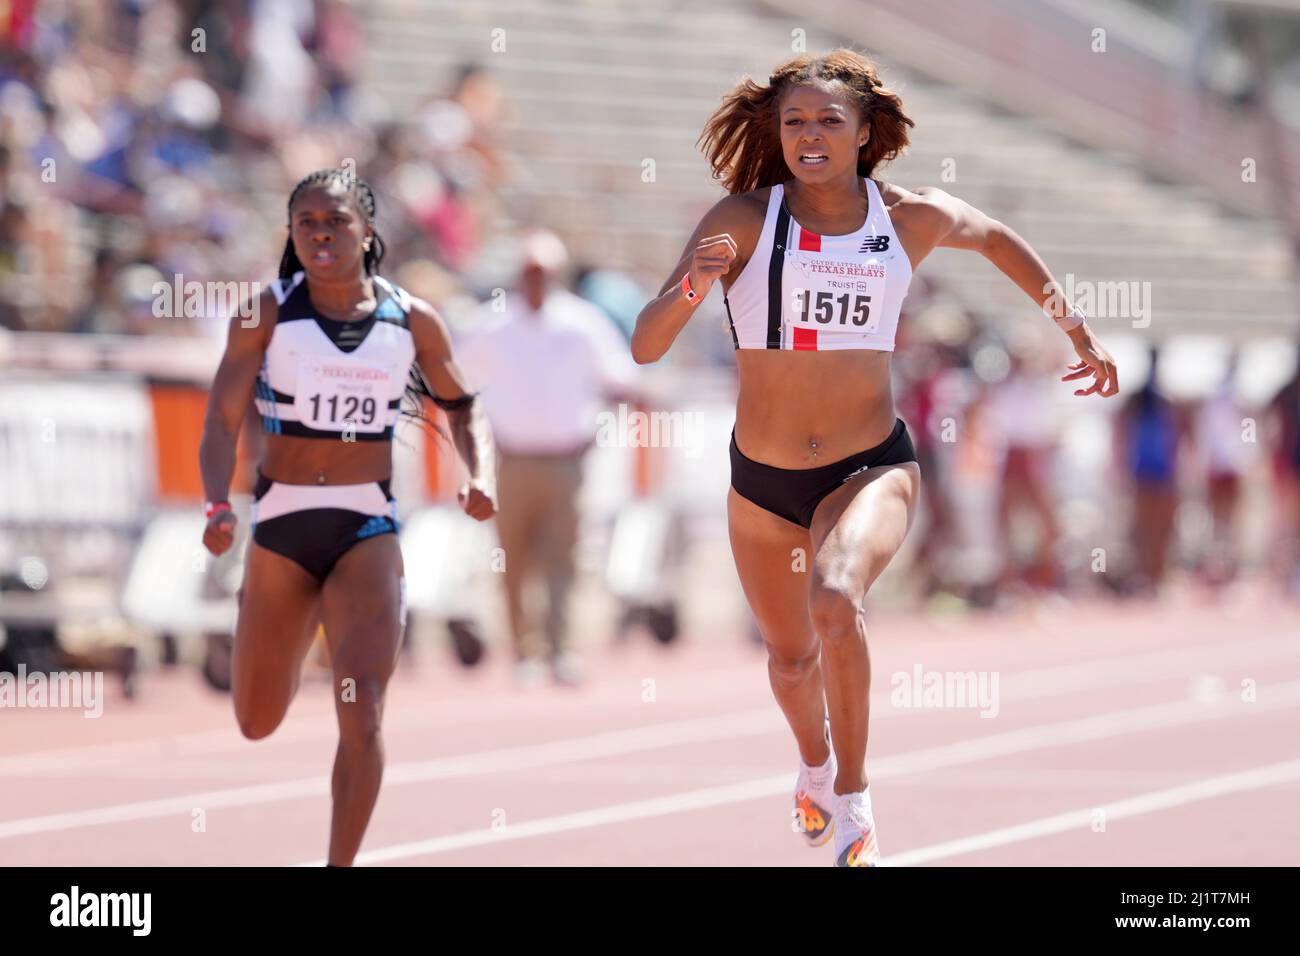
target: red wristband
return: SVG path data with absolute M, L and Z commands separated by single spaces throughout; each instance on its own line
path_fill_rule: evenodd
M 229 501 L 221 501 L 217 502 L 205 502 L 205 518 L 210 519 L 215 514 L 220 511 L 232 511 Z
M 683 277 L 680 287 L 683 295 L 688 301 L 694 304 L 700 301 L 700 296 L 692 288 L 689 279 L 689 270 Z

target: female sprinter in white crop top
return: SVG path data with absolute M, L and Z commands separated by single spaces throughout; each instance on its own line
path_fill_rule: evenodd
M 793 813 L 807 843 L 820 846 L 834 836 L 836 866 L 874 865 L 879 857 L 865 771 L 870 666 L 863 608 L 867 591 L 899 549 L 913 516 L 921 480 L 912 445 L 891 397 L 890 364 L 900 308 L 914 269 L 939 245 L 980 251 L 1068 333 L 1080 360 L 1062 380 L 1096 377 L 1079 395 L 1113 396 L 1118 390 L 1115 365 L 1076 311 L 1061 299 L 1045 264 L 1015 232 L 938 188 L 907 189 L 872 179 L 879 166 L 907 146 L 909 120 L 897 95 L 881 86 L 875 64 L 853 51 L 838 50 L 821 57 L 801 56 L 778 67 L 765 86 L 746 79 L 726 97 L 701 136 L 714 172 L 730 192 L 702 218 L 659 296 L 641 311 L 631 343 L 635 359 L 646 364 L 662 357 L 716 280 L 722 279 L 740 382 L 728 509 L 731 542 L 740 580 L 768 648 L 771 686 L 796 739 L 801 759 Z
M 227 346 L 211 389 L 199 463 L 208 500 L 204 545 L 217 556 L 232 547 L 235 520 L 226 498 L 235 465 L 237 437 L 252 398 L 265 433 L 234 639 L 232 692 L 239 729 L 252 740 L 267 736 L 280 724 L 298 688 L 302 661 L 322 620 L 334 670 L 339 743 L 334 764 L 328 865 L 351 866 L 376 802 L 383 769 L 381 721 L 387 684 L 397 662 L 405 616 L 397 508 L 390 492 L 393 429 L 402 414 L 422 418 L 422 394 L 447 410 L 451 436 L 471 475 L 458 496 L 469 516 L 487 521 L 496 509 L 495 460 L 489 425 L 452 356 L 447 329 L 432 307 L 377 274 L 385 248 L 375 228 L 376 203 L 370 186 L 345 169 L 323 169 L 300 180 L 288 200 L 289 232 L 277 280 L 256 300 L 251 322 L 239 315 L 230 320 Z

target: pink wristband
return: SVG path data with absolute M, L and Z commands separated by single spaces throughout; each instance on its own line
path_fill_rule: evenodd
M 693 304 L 697 304 L 701 299 L 698 293 L 693 290 L 690 284 L 688 271 L 683 277 L 680 287 L 684 298 Z

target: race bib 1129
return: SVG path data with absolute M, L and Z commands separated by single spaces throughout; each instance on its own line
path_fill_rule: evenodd
M 350 424 L 357 432 L 380 432 L 384 431 L 392 368 L 328 360 L 308 359 L 300 362 L 298 380 L 294 403 L 300 421 L 315 430 L 340 431 Z

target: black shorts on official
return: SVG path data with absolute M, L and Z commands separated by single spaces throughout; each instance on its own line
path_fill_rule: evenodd
M 360 541 L 379 534 L 398 533 L 397 505 L 391 494 L 389 480 L 347 485 L 295 485 L 274 481 L 259 473 L 251 513 L 253 539 L 257 544 L 292 560 L 306 570 L 319 583 L 323 581 L 343 554 Z
M 739 495 L 770 512 L 805 528 L 810 527 L 815 510 L 822 500 L 849 478 L 871 467 L 918 461 L 904 422 L 899 418 L 888 438 L 876 446 L 834 463 L 809 469 L 783 469 L 752 460 L 739 451 L 733 430 L 730 447 L 731 467 L 731 485 Z

